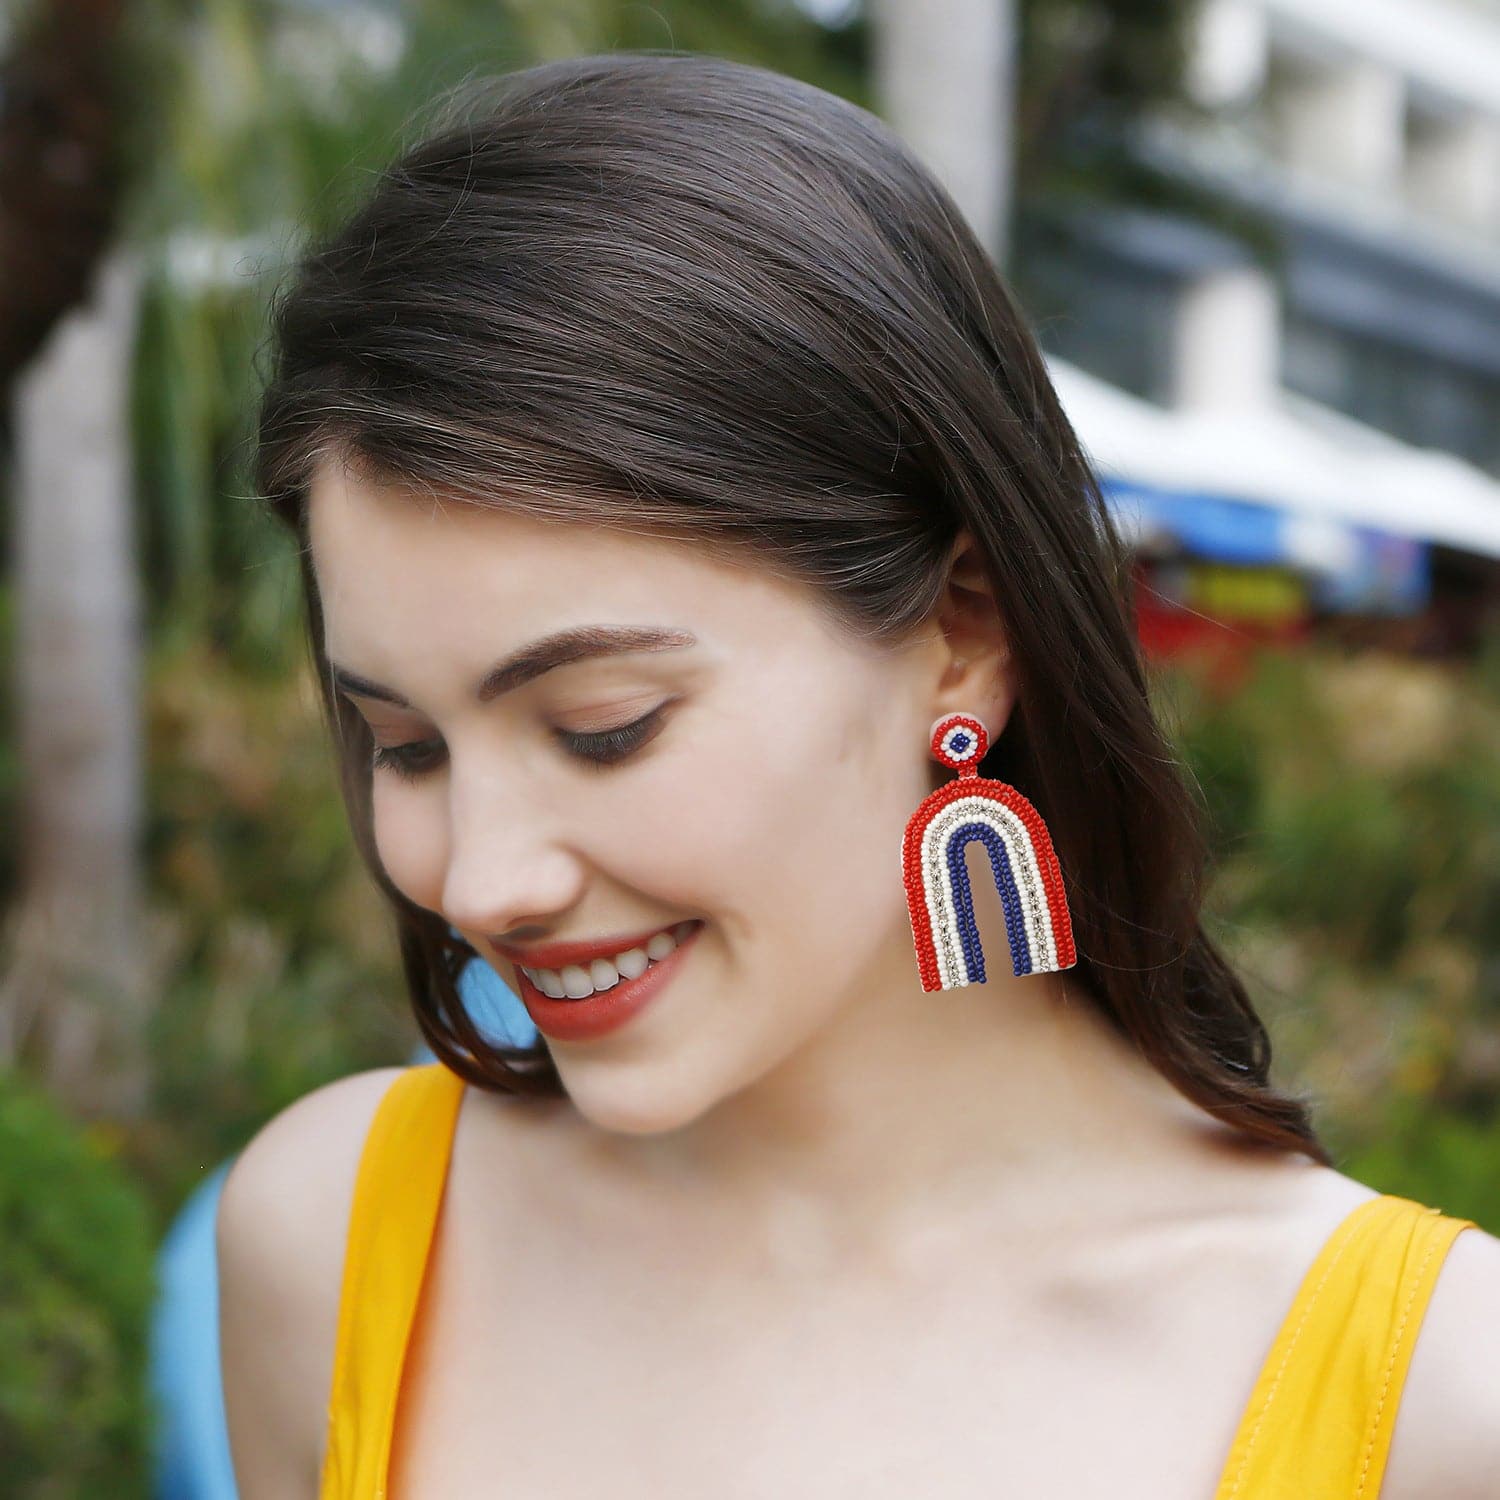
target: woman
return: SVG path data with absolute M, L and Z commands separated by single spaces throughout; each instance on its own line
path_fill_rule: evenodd
M 311 637 L 360 845 L 394 912 L 414 1010 L 437 1065 L 373 1071 L 317 1090 L 267 1125 L 234 1165 L 219 1212 L 225 1390 L 242 1497 L 897 1496 L 1479 1496 L 1500 1475 L 1500 1354 L 1475 1329 L 1500 1317 L 1500 1243 L 1467 1224 L 1337 1173 L 1299 1102 L 1270 1085 L 1267 1034 L 1198 920 L 1201 854 L 1182 777 L 1146 700 L 1116 537 L 1021 316 L 950 202 L 876 119 L 805 84 L 704 57 L 617 54 L 531 68 L 403 156 L 338 232 L 307 253 L 279 305 L 258 450 L 260 488 L 301 540 Z M 535 1047 L 493 1046 L 465 1016 L 454 978 L 476 954 L 512 984 L 540 1029 Z M 973 795 L 974 825 L 944 823 L 948 785 Z

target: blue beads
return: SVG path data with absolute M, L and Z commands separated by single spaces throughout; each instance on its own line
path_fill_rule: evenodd
M 986 978 L 983 953 L 974 914 L 972 898 L 965 858 L 966 844 L 977 838 L 983 842 L 989 854 L 992 871 L 1001 896 L 1014 974 L 1020 976 L 1033 972 L 1032 956 L 1023 918 L 1020 894 L 1014 876 L 1008 851 L 1001 835 L 986 822 L 965 823 L 949 835 L 946 853 L 949 880 L 954 902 L 954 910 L 967 978 L 973 983 L 984 983 Z

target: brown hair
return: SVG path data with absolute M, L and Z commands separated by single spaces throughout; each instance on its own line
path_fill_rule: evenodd
M 308 628 L 326 708 L 343 749 L 343 787 L 361 851 L 394 910 L 412 1006 L 428 1045 L 456 1073 L 484 1088 L 555 1093 L 563 1087 L 542 1038 L 530 1049 L 491 1044 L 468 1017 L 455 981 L 473 951 L 389 884 L 372 847 L 368 729 L 330 686 L 306 531 L 307 482 L 320 458 L 338 457 L 372 476 L 529 514 L 742 546 L 812 586 L 835 619 L 868 639 L 897 641 L 922 622 L 942 595 L 950 546 L 967 527 L 990 570 L 1020 686 L 1017 707 L 980 769 L 1023 789 L 1048 823 L 1068 885 L 1079 956 L 1075 977 L 1100 1010 L 1188 1099 L 1249 1136 L 1329 1162 L 1302 1102 L 1271 1087 L 1269 1038 L 1237 978 L 1199 923 L 1205 856 L 1195 807 L 1152 710 L 1132 626 L 1126 557 L 1022 315 L 950 199 L 876 117 L 815 87 L 760 69 L 694 54 L 621 53 L 544 63 L 462 95 L 450 119 L 388 167 L 346 222 L 303 254 L 273 307 L 272 365 L 260 415 L 256 486 L 301 539 Z

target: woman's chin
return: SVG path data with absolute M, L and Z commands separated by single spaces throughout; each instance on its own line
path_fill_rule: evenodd
M 713 1103 L 701 1090 L 690 1086 L 675 1090 L 659 1079 L 625 1078 L 619 1069 L 609 1078 L 589 1070 L 570 1070 L 560 1061 L 559 1068 L 566 1091 L 577 1113 L 598 1129 L 621 1135 L 646 1137 L 665 1134 L 689 1124 L 701 1116 Z

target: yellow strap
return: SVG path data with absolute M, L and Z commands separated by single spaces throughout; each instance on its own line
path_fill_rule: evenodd
M 1419 1327 L 1448 1247 L 1461 1230 L 1473 1224 L 1400 1196 L 1382 1195 L 1359 1204 L 1334 1231 L 1309 1270 L 1256 1382 L 1214 1500 L 1377 1500 L 1397 1409 Z
M 347 1233 L 320 1500 L 385 1500 L 390 1449 L 403 1364 L 445 1182 L 454 1127 L 464 1088 L 463 1079 L 435 1062 L 406 1070 L 386 1091 L 371 1122 L 361 1156 Z

